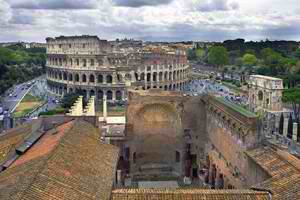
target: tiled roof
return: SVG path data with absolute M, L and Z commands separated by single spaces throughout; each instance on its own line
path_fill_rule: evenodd
M 14 148 L 18 145 L 31 133 L 32 127 L 32 123 L 18 127 L 20 128 L 13 129 L 10 131 L 9 131 L 3 135 L 0 136 L 0 164 L 1 164 L 7 159 L 10 154 L 11 151 L 14 151 Z
M 118 158 L 118 148 L 100 142 L 99 138 L 99 134 L 96 128 L 87 122 L 80 120 L 76 120 L 70 130 L 63 135 L 57 145 L 49 152 L 39 153 L 36 151 L 39 147 L 32 152 L 28 151 L 24 155 L 29 152 L 30 156 L 22 162 L 9 168 L 0 174 L 0 199 L 27 200 L 34 200 L 53 199 L 58 200 L 62 199 L 69 200 L 73 199 L 84 200 L 91 200 L 93 199 L 106 200 L 110 199 L 110 196 Z M 49 142 L 42 138 L 40 142 L 47 144 L 53 144 L 53 140 L 45 134 L 46 139 L 48 138 Z
M 251 158 L 269 174 L 271 178 L 253 187 L 256 188 L 260 188 L 264 189 L 269 190 L 273 193 L 273 200 L 296 200 L 300 199 L 300 161 L 295 157 L 287 152 L 278 149 L 274 149 L 270 147 L 262 147 L 245 153 Z
M 249 190 L 216 190 L 194 189 L 186 190 L 182 189 L 178 190 L 169 190 L 147 189 L 120 189 L 116 190 L 113 190 L 112 195 L 112 200 L 269 200 L 269 192 L 264 192 Z

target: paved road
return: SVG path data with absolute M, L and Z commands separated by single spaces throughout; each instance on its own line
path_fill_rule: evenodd
M 187 95 L 196 96 L 207 93 L 211 93 L 217 96 L 221 96 L 225 98 L 227 100 L 233 103 L 241 105 L 246 105 L 247 103 L 247 97 L 245 96 L 239 96 L 237 95 L 227 87 L 219 83 L 208 80 L 193 80 L 187 87 L 185 91 Z

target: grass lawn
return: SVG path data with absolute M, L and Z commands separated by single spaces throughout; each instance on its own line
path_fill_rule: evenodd
M 247 117 L 256 117 L 258 116 L 254 113 L 244 108 L 243 107 L 236 104 L 230 102 L 226 100 L 222 97 L 216 97 L 217 100 L 222 103 L 226 105 L 236 111 Z
M 43 104 L 43 101 L 40 99 L 31 95 L 32 94 L 27 94 L 23 99 L 19 105 L 16 109 L 13 115 L 15 117 L 22 117 L 31 112 L 42 104 Z

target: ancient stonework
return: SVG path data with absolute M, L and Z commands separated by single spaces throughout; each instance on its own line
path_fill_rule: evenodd
M 105 93 L 108 100 L 124 100 L 126 95 L 125 89 L 129 87 L 135 89 L 147 89 L 158 88 L 166 90 L 178 90 L 182 89 L 189 79 L 190 68 L 185 53 L 177 51 L 171 53 L 167 52 L 153 52 L 146 50 L 142 50 L 123 52 L 119 52 L 113 51 L 111 43 L 105 40 L 101 40 L 96 36 L 80 36 L 66 37 L 63 36 L 54 38 L 47 38 L 47 78 L 49 91 L 58 95 L 63 95 L 67 93 L 82 90 L 86 97 L 94 96 L 98 99 L 102 99 Z

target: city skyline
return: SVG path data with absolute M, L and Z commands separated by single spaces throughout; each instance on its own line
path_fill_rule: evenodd
M 31 42 L 45 42 L 45 38 L 49 36 L 52 37 L 63 35 L 80 35 L 84 34 L 97 35 L 101 38 L 110 40 L 117 38 L 133 38 L 148 41 L 186 41 L 190 40 L 203 41 L 222 41 L 228 39 L 243 38 L 247 40 L 253 40 L 257 41 L 266 39 L 273 40 L 300 40 L 300 6 L 296 0 L 288 0 L 283 2 L 279 0 L 255 1 L 215 0 L 158 0 L 154 1 L 140 0 L 88 0 L 84 1 L 76 0 L 42 0 L 0 0 L 0 27 L 2 32 L 0 35 L 0 42 L 22 41 Z

